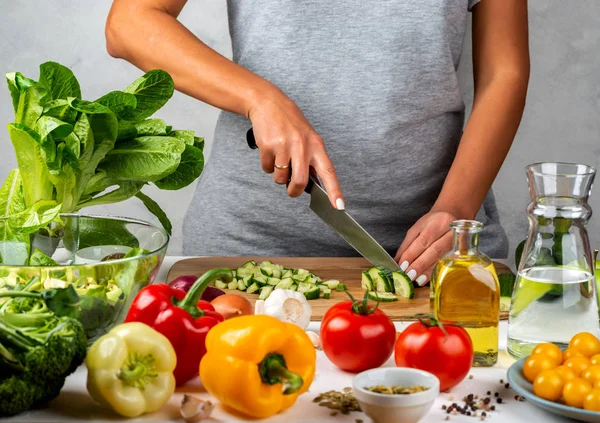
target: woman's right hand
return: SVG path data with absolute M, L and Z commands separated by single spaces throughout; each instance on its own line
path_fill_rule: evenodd
M 334 166 L 326 151 L 322 138 L 318 135 L 297 105 L 282 92 L 276 93 L 261 99 L 260 103 L 250 109 L 248 116 L 251 121 L 256 142 L 259 148 L 262 167 L 265 172 L 272 174 L 275 182 L 282 185 L 289 183 L 287 189 L 289 196 L 294 197 L 300 196 L 307 185 L 310 172 L 314 169 L 324 185 L 332 205 L 339 210 L 344 210 L 345 204 Z M 291 165 L 292 173 L 290 178 L 290 167 L 279 168 L 275 166 L 288 166 Z

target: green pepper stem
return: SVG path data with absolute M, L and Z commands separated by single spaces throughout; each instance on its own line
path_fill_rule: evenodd
M 259 373 L 263 382 L 267 384 L 272 385 L 279 383 L 283 384 L 282 394 L 287 395 L 298 392 L 302 387 L 304 382 L 302 377 L 288 369 L 283 356 L 277 353 L 268 353 L 265 357 L 259 364 L 258 367 Z
M 128 359 L 119 371 L 117 376 L 124 384 L 144 390 L 148 379 L 156 378 L 157 374 L 154 370 L 154 357 L 149 354 L 144 356 L 134 353 L 129 355 Z
M 175 305 L 187 311 L 193 318 L 197 318 L 203 316 L 204 312 L 198 308 L 197 304 L 201 297 L 202 293 L 209 284 L 218 279 L 228 282 L 233 279 L 233 272 L 228 268 L 217 268 L 205 272 L 201 277 L 196 280 L 184 298 L 185 299 L 179 301 L 175 299 L 173 301 Z

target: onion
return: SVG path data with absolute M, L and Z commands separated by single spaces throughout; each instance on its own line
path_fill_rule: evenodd
M 225 320 L 236 317 L 246 315 L 253 315 L 253 307 L 249 300 L 239 295 L 233 294 L 225 294 L 212 300 L 211 303 L 217 312 L 223 316 Z
M 194 275 L 183 275 L 176 278 L 168 284 L 173 288 L 181 290 L 186 294 L 198 278 L 198 277 Z M 200 299 L 209 302 L 218 296 L 225 295 L 225 292 L 219 289 L 209 286 L 203 291 Z

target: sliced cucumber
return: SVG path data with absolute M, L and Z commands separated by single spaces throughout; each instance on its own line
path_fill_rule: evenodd
M 214 283 L 215 288 L 220 289 L 227 289 L 227 284 L 224 282 L 220 280 L 216 280 Z
M 291 278 L 286 278 L 285 280 L 281 280 L 275 287 L 275 289 L 290 289 L 294 284 Z
M 266 286 L 268 279 L 266 276 L 262 275 L 259 275 L 257 276 L 253 276 L 252 280 L 253 278 L 254 283 L 258 283 Z
M 252 275 L 248 275 L 248 276 L 243 277 L 243 281 L 246 286 L 249 286 L 252 282 L 251 283 L 252 277 Z
M 254 260 L 250 260 L 246 262 L 240 267 L 248 269 L 251 268 L 255 268 L 257 265 L 255 261 Z
M 236 290 L 238 285 L 237 280 L 233 280 L 227 284 L 227 289 L 234 290 Z
M 403 272 L 392 272 L 393 281 L 394 285 L 394 290 L 396 294 L 404 298 L 409 299 L 413 299 L 415 294 L 414 289 L 414 284 L 407 275 Z
M 393 302 L 398 300 L 397 296 L 391 293 L 387 292 L 377 292 L 370 291 L 368 294 L 369 298 L 376 301 L 385 302 Z
M 293 274 L 292 270 L 288 269 L 286 270 L 285 270 L 281 276 L 282 279 L 287 278 L 289 277 L 290 279 L 293 275 Z
M 386 288 L 386 292 L 394 292 L 394 286 L 392 272 L 382 267 L 378 267 L 379 271 L 379 275 L 384 279 L 384 281 Z
M 330 288 L 327 288 L 323 289 L 321 294 L 323 299 L 330 299 L 331 294 L 331 290 Z
M 245 277 L 252 276 L 253 272 L 251 269 L 239 267 L 236 271 L 236 276 L 239 277 L 243 278 Z
M 309 280 L 310 280 L 310 276 L 306 275 L 297 275 L 297 274 L 292 276 L 292 279 L 299 283 L 302 282 L 310 283 Z
M 336 290 L 337 291 L 338 291 L 342 292 L 347 290 L 347 286 L 344 284 L 339 283 L 341 284 L 337 285 Z
M 307 292 L 312 289 L 316 287 L 307 283 L 300 283 L 299 282 L 297 291 L 300 292 L 304 293 Z M 319 290 L 319 289 L 317 286 L 316 289 Z
M 260 287 L 257 283 L 253 283 L 248 287 L 246 292 L 252 294 L 250 293 L 254 293 L 258 291 L 259 291 Z
M 260 272 L 264 275 L 268 277 L 271 277 L 273 274 L 273 269 L 271 268 L 265 268 L 261 267 L 260 270 Z
M 361 286 L 364 290 L 371 291 L 375 289 L 373 281 L 370 275 L 367 271 L 363 271 L 362 274 L 361 282 Z
M 325 282 L 322 283 L 325 285 L 330 289 L 333 290 L 335 290 L 340 283 L 338 280 L 329 280 Z
M 295 291 L 297 291 L 298 285 L 294 283 L 293 283 L 291 287 L 288 289 Z
M 273 290 L 273 286 L 267 285 L 263 287 L 262 287 L 260 291 L 259 300 L 266 300 L 269 296 Z
M 260 265 L 260 267 L 270 267 L 275 265 L 270 261 L 268 259 L 267 261 L 263 261 Z
M 320 295 L 320 290 L 318 286 L 313 285 L 309 285 L 310 287 L 308 291 L 303 292 L 307 300 L 311 300 L 318 299 Z M 300 285 L 298 290 L 299 292 L 300 290 Z
M 241 291 L 245 291 L 247 288 L 247 287 L 243 280 L 238 280 L 237 285 L 237 289 Z
M 267 284 L 274 286 L 275 286 L 280 283 L 281 280 L 276 278 L 270 277 L 268 278 L 267 279 Z

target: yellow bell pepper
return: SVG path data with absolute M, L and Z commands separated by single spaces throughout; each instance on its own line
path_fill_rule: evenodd
M 134 417 L 160 409 L 171 397 L 175 389 L 175 379 L 173 372 L 176 366 L 176 355 L 169 339 L 143 323 L 133 322 L 119 325 L 94 342 L 86 357 L 87 374 L 87 389 L 95 401 L 112 409 L 117 413 L 127 417 Z
M 200 377 L 206 390 L 224 405 L 244 415 L 256 418 L 266 418 L 288 408 L 294 404 L 298 396 L 308 390 L 313 380 L 316 366 L 316 355 L 314 346 L 304 331 L 294 324 L 286 323 L 268 315 L 250 315 L 228 320 L 212 328 L 206 338 L 207 353 L 200 362 Z

